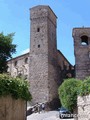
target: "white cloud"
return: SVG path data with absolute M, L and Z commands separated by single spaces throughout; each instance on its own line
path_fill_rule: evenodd
M 31 50 L 28 48 L 24 50 L 20 53 L 22 54 L 25 54 L 29 52 Z

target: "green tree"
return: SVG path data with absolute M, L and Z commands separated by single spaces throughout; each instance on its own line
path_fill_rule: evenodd
M 2 33 L 0 33 L 0 73 L 2 73 L 6 72 L 8 67 L 7 64 L 7 60 L 11 58 L 12 58 L 12 54 L 16 52 L 16 45 L 12 43 L 13 41 L 13 39 L 14 33 L 11 33 L 7 35 L 5 35 Z
M 15 99 L 22 99 L 27 101 L 31 101 L 32 97 L 29 91 L 30 88 L 29 83 L 29 82 L 20 78 L 14 78 L 6 74 L 0 74 L 0 97 L 9 95 L 13 97 Z
M 59 96 L 59 98 L 61 102 L 62 106 L 70 110 L 70 111 L 74 111 L 73 110 L 77 105 L 77 97 L 79 89 L 82 83 L 82 81 L 81 80 L 77 80 L 77 79 L 72 78 L 70 79 L 66 79 L 61 85 L 58 90 Z

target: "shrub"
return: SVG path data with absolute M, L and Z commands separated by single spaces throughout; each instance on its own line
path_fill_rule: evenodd
M 18 78 L 14 78 L 6 74 L 0 74 L 0 96 L 3 96 L 10 95 L 14 98 L 16 99 L 20 98 L 26 100 L 26 101 L 31 100 L 31 95 L 29 91 L 29 86 L 28 82 L 22 79 Z
M 83 96 L 90 94 L 90 77 L 87 77 L 82 83 L 78 90 L 78 95 Z
M 59 96 L 59 98 L 63 107 L 67 108 L 68 110 L 73 111 L 73 109 L 77 104 L 77 97 L 78 89 L 81 84 L 82 81 L 74 79 L 75 78 L 70 78 L 72 79 L 66 79 L 59 88 L 58 90 Z

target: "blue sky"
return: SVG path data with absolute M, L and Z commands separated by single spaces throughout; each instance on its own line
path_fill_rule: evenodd
M 72 33 L 72 29 L 76 27 L 83 27 L 81 26 L 89 27 L 90 25 L 90 15 L 89 17 L 90 11 L 90 0 L 0 0 L 0 32 L 4 32 L 5 35 L 9 33 L 15 32 L 14 40 L 13 43 L 17 44 L 17 52 L 14 56 L 14 57 L 19 55 L 26 51 L 29 48 L 30 44 L 30 15 L 29 8 L 30 8 L 37 5 L 49 5 L 55 13 L 58 18 L 57 21 L 57 46 L 58 48 L 70 62 L 70 63 L 74 65 L 75 64 L 74 55 L 74 51 Z

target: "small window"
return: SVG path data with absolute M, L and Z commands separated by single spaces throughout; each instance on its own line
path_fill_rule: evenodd
M 37 32 L 40 32 L 40 28 L 37 28 Z
M 14 66 L 17 66 L 17 61 L 15 61 L 14 64 Z
M 86 36 L 82 36 L 81 39 L 81 45 L 88 45 L 88 37 Z
M 25 62 L 27 65 L 28 61 L 28 58 L 25 58 Z
M 39 43 L 38 48 L 40 48 L 40 44 Z

